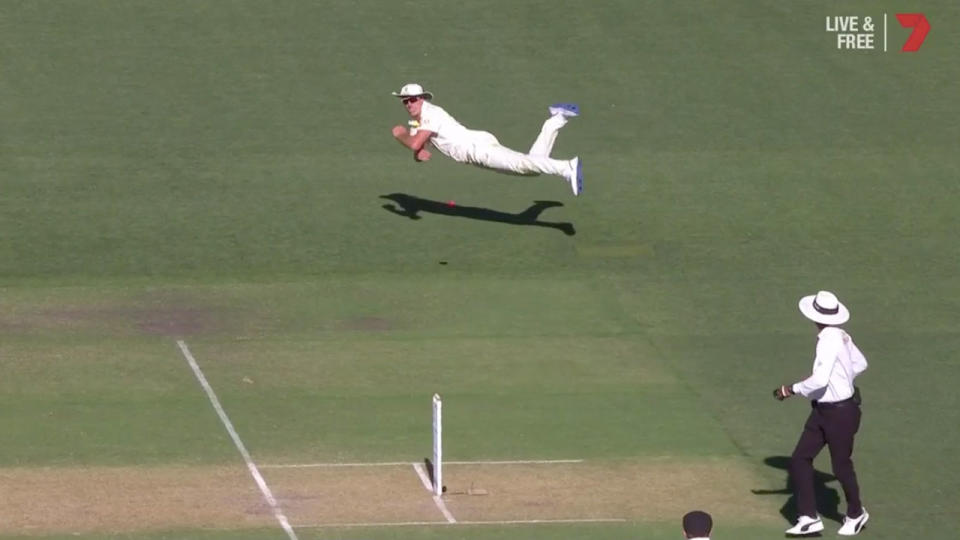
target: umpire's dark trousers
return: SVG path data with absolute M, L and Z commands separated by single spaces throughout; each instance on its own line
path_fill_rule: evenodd
M 851 456 L 853 451 L 854 438 L 859 428 L 861 417 L 860 405 L 852 398 L 841 402 L 819 404 L 812 401 L 812 409 L 791 458 L 790 473 L 794 486 L 798 515 L 817 517 L 817 512 L 814 488 L 814 472 L 813 461 L 825 444 L 829 447 L 833 473 L 841 484 L 847 503 L 847 516 L 858 517 L 862 511 L 859 488 Z

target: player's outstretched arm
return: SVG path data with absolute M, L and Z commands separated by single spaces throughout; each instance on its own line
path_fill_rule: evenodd
M 402 144 L 412 150 L 416 153 L 423 149 L 429 139 L 434 133 L 426 130 L 418 130 L 415 135 L 411 135 L 406 127 L 398 125 L 392 129 L 393 136 Z

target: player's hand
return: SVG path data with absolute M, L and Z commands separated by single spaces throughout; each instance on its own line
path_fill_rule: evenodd
M 392 133 L 395 138 L 398 138 L 403 135 L 407 133 L 407 131 L 408 131 L 406 127 L 399 125 L 397 125 L 392 128 Z
M 773 394 L 776 399 L 781 401 L 793 395 L 794 395 L 791 386 L 787 385 L 782 385 L 774 390 Z
M 414 157 L 415 161 L 420 162 L 427 161 L 431 158 L 431 153 L 424 148 L 422 148 L 414 153 Z

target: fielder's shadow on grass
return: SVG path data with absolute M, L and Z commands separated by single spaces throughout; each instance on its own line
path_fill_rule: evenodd
M 815 470 L 814 485 L 818 513 L 824 518 L 843 523 L 843 515 L 839 510 L 840 497 L 837 490 L 827 486 L 827 482 L 836 481 L 836 476 Z M 796 501 L 793 491 L 793 483 L 789 476 L 790 456 L 772 456 L 764 459 L 764 464 L 787 472 L 786 485 L 783 489 L 776 489 L 772 490 L 762 489 L 750 490 L 756 495 L 770 495 L 789 494 L 790 496 L 779 511 L 790 524 L 797 520 Z
M 545 209 L 564 206 L 561 202 L 551 201 L 536 201 L 528 208 L 520 213 L 514 214 L 478 207 L 454 205 L 438 201 L 429 200 L 414 196 L 400 193 L 379 196 L 396 204 L 383 204 L 383 208 L 395 214 L 415 220 L 421 219 L 420 212 L 486 221 L 490 221 L 516 225 L 524 225 L 544 227 L 557 229 L 569 236 L 575 235 L 576 231 L 572 223 L 566 222 L 547 222 L 538 220 L 540 215 Z

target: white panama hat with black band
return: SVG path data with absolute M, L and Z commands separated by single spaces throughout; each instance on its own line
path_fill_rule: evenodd
M 434 95 L 430 92 L 425 90 L 420 84 L 414 83 L 409 83 L 402 87 L 399 92 L 392 92 L 392 95 L 400 98 L 417 97 L 423 97 L 424 99 L 431 100 Z
M 849 311 L 837 298 L 832 292 L 826 291 L 819 291 L 817 294 L 803 297 L 799 302 L 799 308 L 802 314 L 809 319 L 820 324 L 831 325 L 839 325 L 843 324 L 849 320 Z

